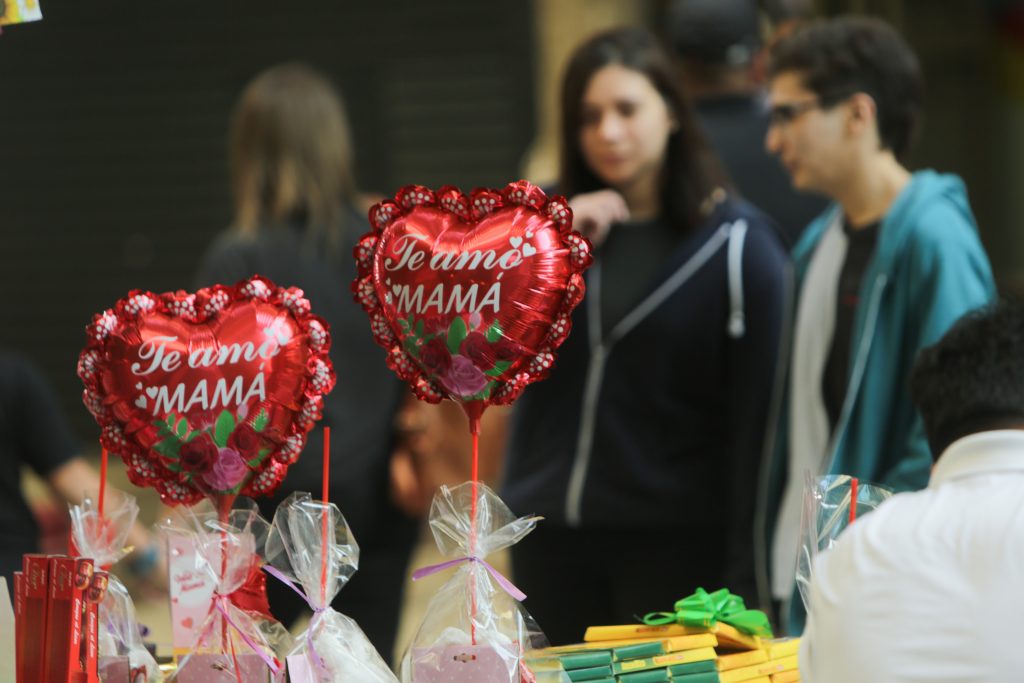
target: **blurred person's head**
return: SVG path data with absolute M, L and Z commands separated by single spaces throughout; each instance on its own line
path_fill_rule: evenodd
M 815 6 L 813 0 L 762 0 L 760 5 L 765 17 L 767 27 L 764 31 L 765 37 L 763 47 L 757 57 L 755 67 L 755 81 L 762 84 L 766 82 L 770 59 L 769 55 L 773 52 L 776 45 L 801 27 L 812 21 L 816 15 Z
M 659 199 L 660 214 L 679 226 L 692 226 L 701 216 L 701 205 L 715 188 L 726 184 L 719 166 L 699 131 L 693 110 L 680 87 L 670 60 L 649 32 L 634 28 L 620 28 L 599 34 L 581 45 L 571 57 L 563 82 L 561 124 L 561 191 L 569 196 L 610 187 L 627 196 L 638 188 L 654 189 Z
M 759 0 L 759 5 L 772 25 L 776 27 L 782 24 L 793 21 L 805 21 L 811 19 L 815 14 L 815 0 Z
M 1004 301 L 965 315 L 935 344 L 920 351 L 912 371 L 910 383 L 913 400 L 922 416 L 928 440 L 935 460 L 954 441 L 974 433 L 998 429 L 1024 429 L 1024 306 L 1015 302 Z
M 299 64 L 283 64 L 269 69 L 256 76 L 244 90 L 234 112 L 230 129 L 230 170 L 235 209 L 235 228 L 244 233 L 252 233 L 269 225 L 295 224 L 331 234 L 340 227 L 345 204 L 355 199 L 350 132 L 341 99 L 326 77 L 310 67 Z
M 889 155 L 899 161 L 908 150 L 919 119 L 923 96 L 923 83 L 918 61 L 909 47 L 892 27 L 878 19 L 849 16 L 806 24 L 774 46 L 769 74 L 771 124 L 766 140 L 767 148 L 778 156 L 791 175 L 795 188 L 819 191 L 835 197 L 847 183 L 851 170 Z
M 731 92 L 749 92 L 756 88 L 754 66 L 761 47 L 760 22 L 756 0 L 674 0 L 667 9 L 667 31 L 671 46 L 680 63 L 684 83 L 694 97 Z

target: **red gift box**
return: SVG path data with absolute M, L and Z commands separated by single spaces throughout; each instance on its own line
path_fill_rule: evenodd
M 25 680 L 22 669 L 25 659 L 22 651 L 23 645 L 24 617 L 24 605 L 25 599 L 24 592 L 24 576 L 23 572 L 14 572 L 13 577 L 13 599 L 15 615 L 15 647 L 16 665 L 15 663 L 16 678 L 19 682 Z
M 22 644 L 21 657 L 23 661 L 21 683 L 44 683 L 43 668 L 45 657 L 46 621 L 49 592 L 48 587 L 49 559 L 46 555 L 28 554 L 23 556 L 23 575 L 24 615 L 22 633 Z
M 83 673 L 82 650 L 83 615 L 83 596 L 93 577 L 93 563 L 91 559 L 63 557 L 50 557 L 49 572 L 49 598 L 47 606 L 44 674 L 46 683 L 78 683 L 78 675 Z
M 84 594 L 84 608 L 85 626 L 82 645 L 82 654 L 84 677 L 85 683 L 98 683 L 101 677 L 98 668 L 98 639 L 99 635 L 98 614 L 99 606 L 105 596 L 109 580 L 109 574 L 104 571 L 95 571 L 88 587 Z

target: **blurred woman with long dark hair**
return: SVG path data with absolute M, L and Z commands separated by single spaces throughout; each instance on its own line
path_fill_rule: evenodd
M 504 486 L 504 498 L 516 513 L 541 513 L 547 520 L 513 550 L 514 579 L 530 597 L 528 606 L 553 643 L 580 641 L 585 625 L 632 622 L 635 614 L 666 609 L 699 586 L 711 589 L 726 586 L 753 599 L 753 500 L 781 325 L 786 257 L 768 218 L 733 195 L 718 163 L 706 144 L 668 58 L 653 38 L 641 29 L 617 29 L 598 35 L 578 48 L 569 62 L 562 90 L 561 147 L 561 192 L 570 198 L 575 224 L 596 243 L 596 261 L 587 274 L 587 297 L 575 313 L 573 330 L 549 378 L 529 388 L 517 403 Z

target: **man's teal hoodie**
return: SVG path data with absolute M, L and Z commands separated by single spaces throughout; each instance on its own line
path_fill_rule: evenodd
M 882 220 L 876 251 L 863 276 L 851 343 L 850 375 L 846 397 L 832 436 L 824 472 L 847 474 L 900 491 L 923 489 L 928 481 L 932 460 L 921 419 L 910 399 L 909 376 L 916 354 L 921 348 L 935 343 L 960 316 L 993 300 L 995 287 L 988 259 L 980 241 L 963 182 L 957 177 L 928 170 L 915 173 Z M 762 475 L 757 521 L 757 551 L 762 602 L 769 598 L 770 547 L 787 475 L 788 453 L 789 385 L 788 363 L 781 363 L 774 438 L 769 439 Z M 792 251 L 797 301 L 808 266 L 823 235 L 842 209 L 835 204 L 811 223 Z M 803 625 L 803 605 L 795 592 L 790 605 L 788 631 L 799 635 Z

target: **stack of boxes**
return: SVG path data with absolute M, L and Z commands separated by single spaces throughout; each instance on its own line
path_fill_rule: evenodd
M 798 657 L 799 639 L 795 638 L 763 640 L 758 648 L 750 650 L 718 654 L 717 666 L 721 683 L 791 683 L 801 681 L 798 669 Z
M 584 643 L 535 651 L 530 656 L 530 665 L 538 670 L 560 669 L 572 683 L 792 683 L 800 680 L 797 664 L 798 639 L 764 639 L 742 633 L 728 624 L 719 622 L 710 628 L 700 629 L 674 625 L 657 626 L 635 625 L 589 627 L 584 637 Z
M 106 586 L 106 573 L 94 570 L 93 561 L 89 558 L 28 554 L 23 557 L 23 570 L 14 574 L 15 641 L 17 683 L 98 683 L 97 657 L 98 621 L 98 605 Z

